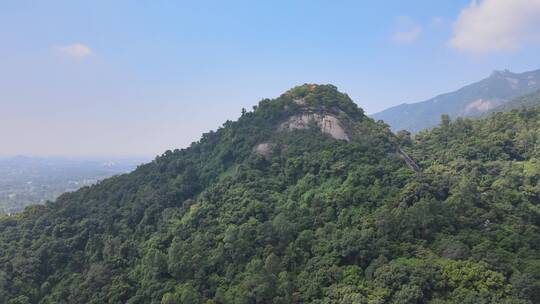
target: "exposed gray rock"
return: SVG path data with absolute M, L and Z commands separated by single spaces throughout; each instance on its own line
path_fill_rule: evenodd
M 330 114 L 309 113 L 307 112 L 297 115 L 291 116 L 288 120 L 284 122 L 278 127 L 278 131 L 282 131 L 298 129 L 305 129 L 309 128 L 309 125 L 314 123 L 318 126 L 323 133 L 328 134 L 334 138 L 342 140 L 350 141 L 350 139 L 342 124 L 337 117 Z
M 337 118 L 335 113 L 343 113 L 338 110 L 334 109 L 319 110 L 305 107 L 304 112 L 292 116 L 277 126 L 277 132 L 282 132 L 301 129 L 307 129 L 311 126 L 317 126 L 323 134 L 327 134 L 336 139 L 350 141 L 350 138 L 342 122 Z M 268 159 L 271 158 L 275 146 L 268 142 L 264 142 L 256 145 L 253 149 L 254 152 Z M 301 103 L 300 99 L 294 102 Z
M 254 150 L 255 150 L 256 153 L 268 159 L 271 157 L 272 153 L 272 149 L 270 144 L 268 143 L 261 143 L 256 146 Z
M 294 102 L 295 103 L 302 106 L 306 105 L 306 102 L 304 98 L 298 98 L 300 99 L 295 99 Z

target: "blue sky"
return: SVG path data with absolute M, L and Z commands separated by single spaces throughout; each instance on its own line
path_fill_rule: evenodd
M 497 9 L 511 2 L 503 0 L 481 0 L 472 6 L 470 1 L 211 1 L 7 1 L 0 2 L 0 139 L 0 155 L 133 156 L 158 154 L 167 149 L 180 148 L 199 138 L 201 133 L 216 128 L 227 119 L 237 119 L 242 107 L 249 108 L 263 98 L 277 96 L 289 88 L 304 83 L 331 83 L 350 95 L 369 114 L 400 103 L 420 101 L 486 77 L 493 70 L 508 69 L 518 72 L 540 68 L 539 46 L 533 25 L 538 18 L 538 0 L 517 0 L 509 7 Z M 498 25 L 486 34 L 484 23 L 494 20 L 509 20 L 503 29 Z M 517 30 L 528 35 L 516 38 Z M 503 18 L 492 15 L 502 11 Z

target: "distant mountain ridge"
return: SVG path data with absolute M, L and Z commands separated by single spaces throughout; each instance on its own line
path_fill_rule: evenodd
M 441 114 L 448 114 L 451 118 L 477 116 L 490 111 L 518 97 L 540 90 L 540 69 L 522 73 L 514 73 L 508 70 L 500 71 L 495 71 L 488 77 L 478 82 L 468 85 L 453 92 L 440 95 L 422 102 L 407 104 L 402 104 L 371 115 L 373 119 L 385 121 L 395 131 L 405 129 L 414 133 L 438 125 Z

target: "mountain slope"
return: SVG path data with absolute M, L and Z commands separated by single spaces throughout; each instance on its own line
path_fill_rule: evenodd
M 531 93 L 540 89 L 540 70 L 521 73 L 513 73 L 506 70 L 504 71 L 496 71 L 489 77 L 480 81 L 464 87 L 454 92 L 443 94 L 428 100 L 422 102 L 409 104 L 402 104 L 388 109 L 372 115 L 374 119 L 385 121 L 395 131 L 404 129 L 415 133 L 423 129 L 429 128 L 437 125 L 442 114 L 448 114 L 452 118 L 472 116 L 477 116 L 505 103 L 516 97 Z
M 540 106 L 540 91 L 536 91 L 536 92 L 522 96 L 520 96 L 510 101 L 492 109 L 487 112 L 482 115 L 486 116 L 493 113 L 500 112 L 507 112 L 515 109 L 534 108 Z
M 329 85 L 305 85 L 292 89 L 274 100 L 262 100 L 253 112 L 245 112 L 237 122 L 227 122 L 218 131 L 208 133 L 187 149 L 170 151 L 132 172 L 60 197 L 56 202 L 29 208 L 19 215 L 0 219 L 0 303 L 390 303 L 532 303 L 540 294 L 540 213 L 537 208 L 540 195 L 536 144 L 540 110 L 530 110 L 528 115 L 505 113 L 484 121 L 458 120 L 412 138 L 401 132 L 396 138 L 384 124 L 372 121 L 345 95 Z M 400 148 L 419 162 L 419 172 L 410 169 L 399 152 Z

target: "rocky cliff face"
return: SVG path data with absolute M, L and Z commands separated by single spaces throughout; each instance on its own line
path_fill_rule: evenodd
M 350 139 L 343 125 L 340 121 L 336 116 L 330 114 L 326 114 L 306 112 L 298 115 L 291 116 L 288 120 L 284 122 L 278 127 L 278 131 L 285 131 L 299 129 L 307 129 L 311 125 L 316 125 L 322 132 L 331 136 L 336 139 L 349 141 Z
M 313 127 L 318 128 L 323 134 L 327 134 L 335 139 L 340 140 L 350 141 L 350 137 L 344 123 L 339 120 L 335 114 L 329 112 L 321 111 L 317 112 L 313 109 L 307 110 L 291 116 L 277 126 L 276 132 L 289 132 L 295 130 L 301 130 Z M 268 159 L 272 156 L 273 144 L 269 142 L 264 142 L 254 146 L 254 152 Z

